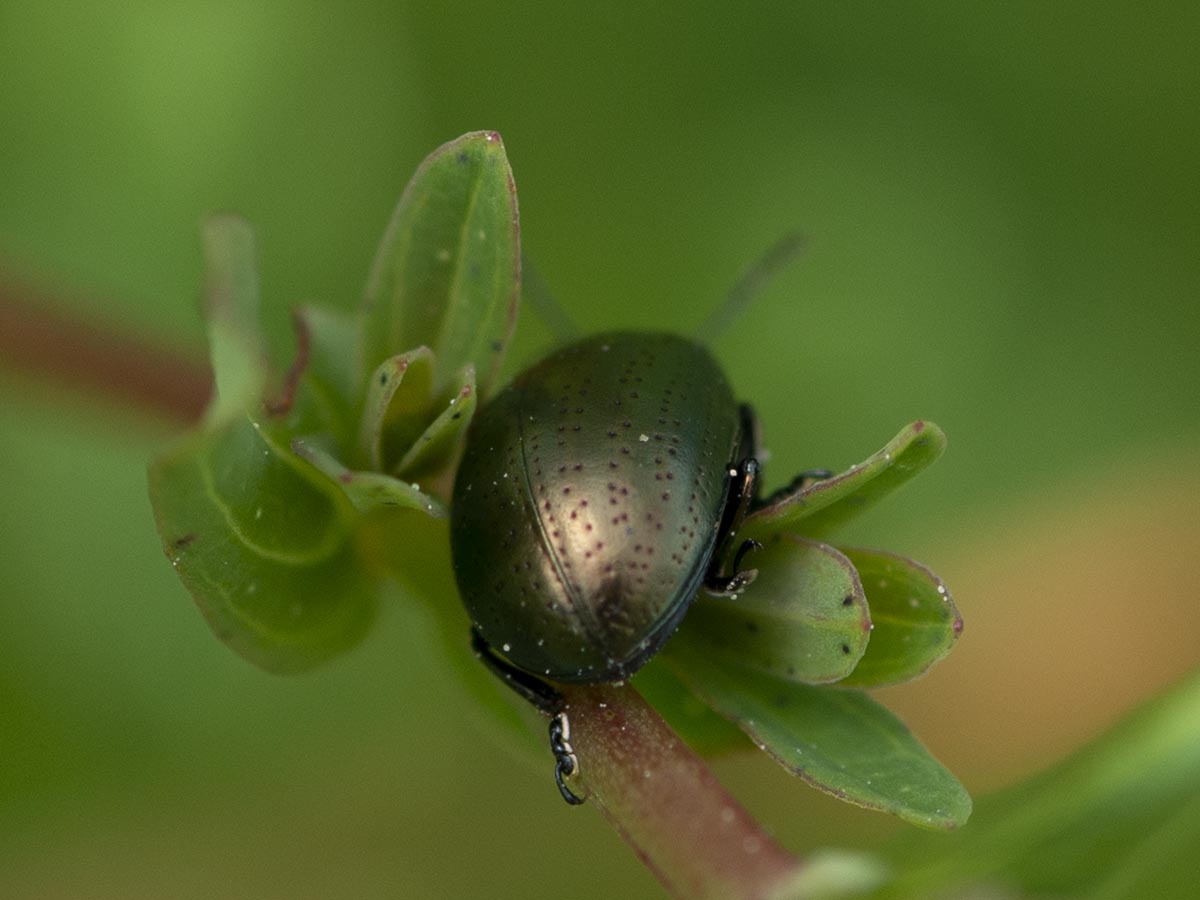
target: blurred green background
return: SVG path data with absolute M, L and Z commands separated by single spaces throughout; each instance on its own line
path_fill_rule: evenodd
M 813 241 L 807 257 L 780 277 L 714 349 L 766 425 L 773 484 L 808 466 L 842 467 L 867 456 L 908 420 L 927 416 L 946 428 L 952 447 L 936 469 L 860 525 L 849 540 L 906 552 L 936 567 L 953 589 L 968 625 L 956 653 L 926 680 L 885 697 L 973 791 L 987 791 L 1047 764 L 1198 662 L 1200 629 L 1200 313 L 1200 6 L 1120 4 L 622 3 L 22 3 L 0 0 L 0 275 L 54 294 L 68 311 L 201 355 L 199 217 L 208 210 L 236 208 L 259 227 L 267 321 L 281 354 L 288 351 L 287 309 L 301 301 L 353 306 L 390 210 L 417 162 L 440 143 L 471 129 L 502 131 L 518 183 L 525 249 L 583 327 L 695 328 L 744 266 L 782 234 L 800 227 Z M 551 785 L 545 758 L 512 754 L 453 678 L 420 611 L 398 596 L 362 649 L 311 675 L 287 681 L 258 672 L 215 641 L 162 555 L 146 496 L 145 465 L 172 427 L 0 367 L 0 897 L 655 897 L 659 889 L 593 809 L 568 810 Z M 791 847 L 871 845 L 900 827 L 876 814 L 839 807 L 754 756 L 718 762 L 718 775 Z M 548 347 L 547 331 L 528 313 L 522 320 L 513 365 Z

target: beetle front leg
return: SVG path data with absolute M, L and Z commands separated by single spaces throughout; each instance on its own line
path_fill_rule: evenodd
M 549 735 L 550 747 L 555 759 L 555 782 L 564 800 L 571 805 L 583 804 L 584 800 L 570 790 L 563 780 L 578 771 L 578 762 L 570 741 L 570 727 L 563 696 L 550 684 L 514 666 L 495 652 L 479 631 L 473 627 L 471 633 L 471 642 L 474 653 L 492 672 L 514 691 L 545 715 L 550 716 Z
M 705 591 L 716 596 L 733 596 L 752 582 L 757 575 L 757 569 L 741 569 L 741 562 L 748 552 L 762 547 L 757 541 L 749 540 L 742 542 L 734 556 L 732 575 L 725 575 L 722 564 L 728 548 L 746 515 L 754 502 L 760 468 L 757 459 L 751 457 L 743 460 L 737 467 L 730 470 L 731 481 L 729 494 L 719 527 L 717 546 L 704 581 Z

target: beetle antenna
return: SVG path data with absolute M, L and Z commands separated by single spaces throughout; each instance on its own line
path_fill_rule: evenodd
M 807 239 L 800 232 L 791 232 L 775 243 L 738 278 L 728 292 L 723 302 L 711 312 L 694 334 L 695 338 L 699 343 L 710 345 L 726 331 L 749 304 L 781 270 L 798 257 L 807 245 Z
M 580 337 L 579 329 L 567 314 L 533 264 L 529 256 L 522 252 L 521 261 L 521 295 L 551 332 L 560 344 L 566 344 L 576 340 Z

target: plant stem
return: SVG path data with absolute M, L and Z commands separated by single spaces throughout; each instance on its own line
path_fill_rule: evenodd
M 797 875 L 802 864 L 764 832 L 752 816 L 731 797 L 705 765 L 631 686 L 574 686 L 565 690 L 572 742 L 579 762 L 579 774 L 570 780 L 573 791 L 581 781 L 587 793 L 673 896 L 695 900 L 770 897 Z
M 24 286 L 0 280 L 0 361 L 7 367 L 31 373 L 88 393 L 103 395 L 151 417 L 171 419 L 188 425 L 200 418 L 211 392 L 212 378 L 208 365 L 192 355 L 158 347 L 142 337 L 108 326 L 78 321 L 75 317 L 54 310 L 57 303 Z

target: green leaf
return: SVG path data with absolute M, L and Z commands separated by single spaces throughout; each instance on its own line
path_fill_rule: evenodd
M 433 354 L 427 347 L 420 347 L 390 358 L 379 365 L 371 375 L 360 427 L 359 449 L 367 468 L 377 471 L 393 471 L 399 461 L 425 429 L 433 416 L 432 412 Z
M 387 360 L 376 369 L 371 378 L 359 432 L 359 456 L 366 468 L 411 480 L 419 478 L 446 482 L 462 438 L 476 408 L 477 396 L 474 368 L 468 365 L 458 373 L 446 396 L 436 398 L 432 393 L 432 377 L 436 362 L 428 348 L 420 347 Z M 441 492 L 448 497 L 448 488 Z
M 812 537 L 824 537 L 901 486 L 937 459 L 945 449 L 946 439 L 940 428 L 931 422 L 918 421 L 909 425 L 879 451 L 865 461 L 829 479 L 807 484 L 748 516 L 739 535 L 764 541 L 772 535 L 784 532 L 796 532 Z
M 503 144 L 496 132 L 478 132 L 465 135 L 439 148 L 424 161 L 407 186 L 385 234 L 367 286 L 359 364 L 364 375 L 403 349 L 424 345 L 432 350 L 437 364 L 433 379 L 433 394 L 442 396 L 453 378 L 464 366 L 473 365 L 485 398 L 493 383 L 513 329 L 519 300 L 520 254 L 516 193 Z
M 1196 860 L 1195 850 L 1200 844 L 1200 792 L 1185 802 L 1178 810 L 1166 812 L 1163 818 L 1152 823 L 1145 833 L 1129 842 L 1124 853 L 1117 853 L 1116 864 L 1091 894 L 1092 900 L 1139 900 L 1148 896 L 1161 900 L 1191 900 L 1200 881 L 1200 864 Z
M 286 673 L 305 670 L 357 643 L 374 617 L 375 586 L 354 558 L 349 538 L 350 506 L 331 485 L 323 491 L 318 474 L 304 475 L 305 465 L 270 440 L 258 424 L 242 416 L 192 438 L 154 463 L 150 472 L 151 497 L 166 553 L 217 635 L 247 659 L 273 672 Z
M 452 386 L 449 398 L 438 415 L 412 444 L 396 466 L 396 472 L 408 479 L 422 478 L 442 470 L 450 464 L 476 408 L 477 396 L 474 368 L 468 365 L 458 375 L 458 382 Z
M 206 263 L 205 304 L 217 393 L 200 428 L 154 462 L 150 470 L 150 494 L 165 551 L 217 635 L 249 660 L 274 672 L 293 672 L 308 668 L 358 642 L 373 617 L 376 585 L 356 563 L 349 537 L 356 514 L 339 488 L 292 453 L 286 442 L 284 421 L 260 418 L 266 370 L 257 329 L 258 287 L 252 231 L 241 219 L 225 215 L 209 219 L 203 228 Z
M 205 263 L 204 308 L 208 331 L 210 354 L 215 380 L 215 395 L 205 415 L 209 423 L 219 423 L 248 410 L 261 401 L 267 370 L 258 324 L 259 306 L 259 289 L 255 243 L 252 229 L 243 219 L 230 213 L 209 217 L 202 225 L 202 239 Z
M 447 514 L 441 503 L 421 491 L 419 486 L 382 473 L 350 470 L 315 438 L 295 438 L 291 445 L 293 452 L 336 485 L 359 513 L 391 509 L 407 509 L 420 511 L 436 518 L 444 518 Z
M 355 411 L 361 402 L 358 374 L 353 363 L 358 337 L 358 320 L 340 311 L 321 307 L 310 306 L 296 310 L 293 315 L 298 344 L 297 355 L 285 391 L 294 383 L 294 398 L 288 398 L 284 412 L 286 428 L 293 434 L 327 433 L 336 443 L 338 456 L 343 456 L 354 449 L 358 421 Z
M 965 822 L 971 811 L 970 797 L 953 775 L 934 759 L 895 716 L 862 692 L 826 686 L 811 686 L 791 682 L 745 667 L 719 664 L 698 644 L 688 642 L 672 651 L 671 659 L 681 677 L 713 708 L 739 725 L 761 747 L 785 767 L 814 786 L 855 805 L 889 812 L 911 823 L 932 828 L 953 828 Z
M 971 828 L 934 842 L 913 837 L 887 848 L 898 872 L 895 882 L 876 896 L 894 898 L 964 895 L 980 884 L 1020 895 L 1101 898 L 1153 897 L 1157 900 L 1190 900 L 1200 879 L 1200 862 L 1194 850 L 1200 843 L 1200 671 L 1195 672 L 1060 764 L 1012 788 L 981 800 Z
M 705 757 L 750 748 L 745 734 L 728 720 L 716 713 L 695 694 L 668 666 L 663 655 L 654 659 L 635 674 L 632 679 L 633 685 L 646 700 L 671 726 L 693 750 Z
M 790 535 L 778 535 L 751 558 L 759 575 L 737 598 L 697 598 L 678 632 L 666 646 L 665 653 L 688 643 L 707 650 L 715 664 L 743 665 L 787 681 L 822 683 L 837 681 L 851 674 L 866 650 L 871 633 L 871 619 L 861 583 L 853 565 L 842 553 L 827 545 Z
M 900 683 L 920 676 L 949 653 L 962 629 L 962 620 L 944 583 L 930 570 L 904 557 L 880 551 L 842 548 L 857 570 L 865 590 L 873 627 L 870 643 L 863 658 L 842 684 L 849 686 L 873 687 Z

